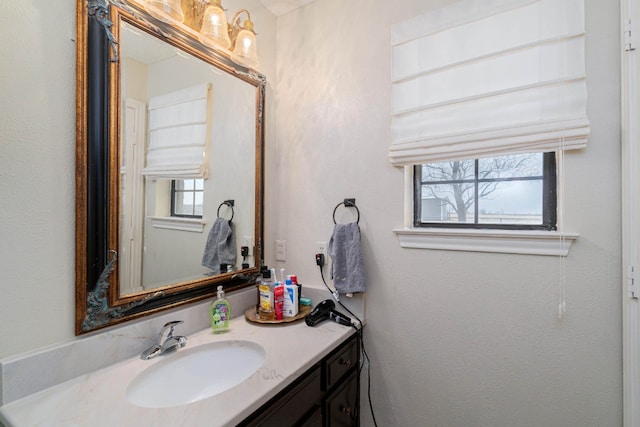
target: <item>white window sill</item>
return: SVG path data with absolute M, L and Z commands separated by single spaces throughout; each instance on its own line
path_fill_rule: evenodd
M 429 249 L 481 252 L 539 255 L 560 256 L 567 256 L 572 243 L 580 236 L 576 233 L 563 233 L 552 231 L 543 231 L 531 230 L 527 231 L 475 229 L 442 229 L 436 228 L 426 229 L 406 228 L 404 229 L 395 229 L 394 233 L 398 236 L 401 247 L 406 248 Z
M 171 217 L 148 217 L 151 223 L 154 228 L 178 230 L 180 231 L 197 232 L 202 233 L 206 224 L 206 220 L 189 218 Z

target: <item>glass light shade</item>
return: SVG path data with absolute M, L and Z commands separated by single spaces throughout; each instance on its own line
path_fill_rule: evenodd
M 231 43 L 228 32 L 228 25 L 226 17 L 222 8 L 216 5 L 210 5 L 205 10 L 201 29 L 199 33 L 199 39 L 202 43 L 211 47 L 218 47 L 224 49 L 229 49 Z
M 144 5 L 147 12 L 158 19 L 169 23 L 175 21 L 180 22 L 184 22 L 184 16 L 181 5 L 181 0 L 146 0 Z
M 258 64 L 256 34 L 245 27 L 238 33 L 232 55 L 235 60 L 251 68 L 256 68 Z

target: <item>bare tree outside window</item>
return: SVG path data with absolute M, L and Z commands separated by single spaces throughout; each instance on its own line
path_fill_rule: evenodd
M 508 228 L 512 226 L 525 225 L 527 229 L 541 227 L 547 229 L 555 228 L 555 153 L 534 153 L 478 159 L 460 160 L 420 165 L 416 167 L 416 199 L 415 226 L 427 226 L 435 224 L 456 224 L 460 226 L 491 226 L 491 228 Z

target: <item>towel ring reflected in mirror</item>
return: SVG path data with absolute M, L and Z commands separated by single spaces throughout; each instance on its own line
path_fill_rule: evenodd
M 337 224 L 336 219 L 336 212 L 338 208 L 342 205 L 346 207 L 348 207 L 355 208 L 357 213 L 357 219 L 356 223 L 359 224 L 360 214 L 359 210 L 355 203 L 355 198 L 351 198 L 349 199 L 344 199 L 344 201 L 337 204 L 333 211 L 333 220 L 334 224 Z
M 228 220 L 230 224 L 231 223 L 234 217 L 235 212 L 234 211 L 234 207 L 235 203 L 234 200 L 225 200 L 225 201 L 221 203 L 218 207 L 217 212 L 217 217 L 220 218 L 220 210 L 224 205 L 228 206 L 231 210 L 231 218 Z

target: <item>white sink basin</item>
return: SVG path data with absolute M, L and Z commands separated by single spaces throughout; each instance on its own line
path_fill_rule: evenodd
M 250 341 L 231 340 L 210 343 L 180 350 L 176 353 L 163 356 L 163 360 L 144 370 L 133 379 L 126 389 L 126 399 L 135 405 L 151 408 L 159 408 L 187 404 L 216 395 L 244 381 L 259 369 L 265 360 L 266 352 L 259 344 Z

